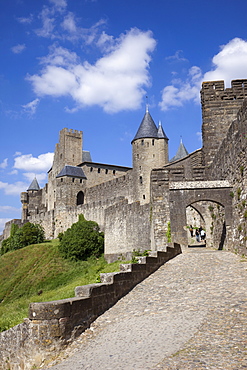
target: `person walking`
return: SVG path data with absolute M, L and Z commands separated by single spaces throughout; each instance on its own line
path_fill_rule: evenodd
M 195 241 L 200 242 L 200 234 L 198 229 L 197 228 L 195 233 L 196 239 L 197 240 Z

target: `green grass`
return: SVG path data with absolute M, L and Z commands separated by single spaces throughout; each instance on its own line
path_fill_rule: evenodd
M 58 250 L 58 239 L 51 242 L 44 243 L 29 246 L 19 250 L 7 253 L 0 257 L 0 331 L 6 330 L 23 321 L 24 317 L 28 317 L 28 307 L 30 302 L 36 302 L 49 301 L 72 297 L 74 297 L 74 287 L 94 283 L 98 281 L 100 272 L 111 272 L 119 270 L 119 261 L 108 265 L 103 256 L 97 259 L 93 258 L 86 261 L 78 261 L 78 262 L 66 260 L 61 257 Z

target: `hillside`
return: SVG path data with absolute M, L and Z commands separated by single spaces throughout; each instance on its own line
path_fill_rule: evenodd
M 24 318 L 28 316 L 28 306 L 30 302 L 48 301 L 66 298 L 74 296 L 74 288 L 79 285 L 84 285 L 98 281 L 100 272 L 106 272 L 117 271 L 119 267 L 119 262 L 109 264 L 104 260 L 103 256 L 98 259 L 90 259 L 87 261 L 81 261 L 75 262 L 63 259 L 59 253 L 58 248 L 58 239 L 51 242 L 44 243 L 29 246 L 19 250 L 7 253 L 0 257 L 0 331 L 6 330 L 15 325 L 22 322 Z

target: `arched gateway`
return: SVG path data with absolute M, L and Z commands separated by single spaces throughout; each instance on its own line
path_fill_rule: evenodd
M 230 194 L 232 189 L 228 181 L 187 181 L 183 182 L 170 182 L 169 187 L 170 212 L 171 230 L 173 241 L 179 243 L 185 247 L 188 243 L 187 239 L 186 222 L 186 207 L 190 206 L 199 201 L 209 201 L 214 202 L 224 207 L 225 213 L 225 227 L 226 231 L 225 246 L 227 245 L 231 237 L 232 215 L 232 198 Z

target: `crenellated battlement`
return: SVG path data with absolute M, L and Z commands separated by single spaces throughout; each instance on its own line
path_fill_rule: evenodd
M 232 80 L 231 83 L 231 88 L 225 88 L 225 84 L 223 80 L 217 81 L 213 81 L 203 82 L 201 92 L 202 105 L 205 102 L 209 101 L 236 100 L 240 99 L 242 100 L 246 95 L 247 97 L 247 79 L 239 79 L 237 80 Z

